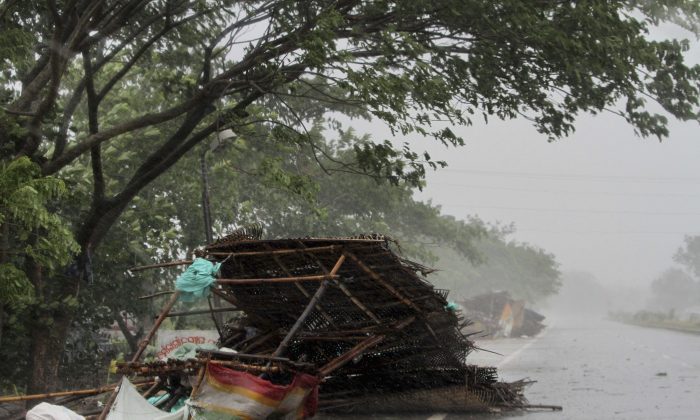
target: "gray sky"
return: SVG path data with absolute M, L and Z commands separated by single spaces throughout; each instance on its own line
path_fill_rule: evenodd
M 468 142 L 465 148 L 447 150 L 439 147 L 428 147 L 434 158 L 447 160 L 449 168 L 428 175 L 428 186 L 418 197 L 442 206 L 444 213 L 461 218 L 474 213 L 486 221 L 514 222 L 518 231 L 513 238 L 537 245 L 555 254 L 565 270 L 576 269 L 591 271 L 605 284 L 622 286 L 639 285 L 643 288 L 659 272 L 671 264 L 672 255 L 682 241 L 684 234 L 700 234 L 700 143 L 698 123 L 673 123 L 671 137 L 661 144 L 655 139 L 642 139 L 635 136 L 631 127 L 618 117 L 610 115 L 584 116 L 577 125 L 577 132 L 569 138 L 550 144 L 525 121 L 498 122 L 459 129 Z M 414 142 L 416 148 L 430 144 Z

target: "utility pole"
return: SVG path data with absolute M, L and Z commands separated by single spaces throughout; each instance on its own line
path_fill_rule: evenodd
M 202 204 L 203 218 L 206 241 L 207 245 L 213 243 L 213 233 L 211 211 L 210 205 L 209 188 L 208 169 L 206 161 L 207 148 L 203 147 L 200 156 L 200 168 L 202 184 Z M 217 325 L 217 330 L 220 330 L 223 325 L 223 316 L 221 312 L 217 311 L 213 311 L 212 315 Z M 217 295 L 213 295 L 213 305 L 214 309 L 219 309 L 221 306 L 221 298 Z
M 208 170 L 206 162 L 206 154 L 208 149 L 203 148 L 200 157 L 202 185 L 202 204 L 205 235 L 207 244 L 211 244 L 213 241 L 213 233 L 211 215 L 209 192 Z

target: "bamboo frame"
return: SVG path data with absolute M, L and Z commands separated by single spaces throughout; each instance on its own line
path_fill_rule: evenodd
M 311 313 L 320 300 L 329 284 L 329 280 L 324 280 L 319 287 L 300 316 L 274 352 L 272 356 L 279 356 L 284 353 L 289 343 L 297 332 L 301 329 L 306 319 Z M 335 265 L 327 277 L 336 277 L 337 273 L 347 257 L 341 254 Z
M 330 252 L 342 249 L 343 245 L 329 245 L 331 246 L 311 247 L 307 248 L 275 250 L 259 251 L 233 252 L 208 252 L 207 255 L 223 257 L 230 257 L 234 258 L 252 256 L 260 256 L 285 255 L 303 253 Z
M 201 371 L 201 368 L 209 364 L 214 364 L 254 373 L 278 373 L 284 371 L 296 371 L 300 369 L 289 366 L 283 366 L 280 362 L 275 362 L 275 365 L 264 366 L 230 360 L 192 359 L 183 363 L 179 363 L 156 365 L 141 364 L 123 365 L 119 367 L 120 372 L 142 376 L 166 375 L 176 372 L 192 372 L 196 370 L 198 375 Z
M 328 363 L 319 369 L 319 373 L 321 377 L 327 376 L 334 371 L 341 367 L 354 358 L 363 353 L 370 348 L 380 343 L 386 338 L 386 334 L 372 336 L 361 342 L 356 345 L 347 352 Z M 417 317 L 410 317 L 393 326 L 395 331 L 399 331 L 412 323 Z
M 193 260 L 177 260 L 163 263 L 152 264 L 140 266 L 135 266 L 128 269 L 128 271 L 135 272 L 143 271 L 145 270 L 157 268 L 162 268 L 175 266 L 186 265 L 192 264 Z
M 347 352 L 326 364 L 319 370 L 320 376 L 324 377 L 341 367 L 355 357 L 363 353 L 363 352 L 379 343 L 385 339 L 385 335 L 379 335 L 370 337 L 359 343 L 352 348 Z
M 199 370 L 198 374 L 197 379 L 190 395 L 190 400 L 194 400 L 198 394 L 202 383 L 204 379 L 210 360 L 206 360 L 202 365 Z
M 132 358 L 132 362 L 139 360 L 145 350 L 162 323 L 169 313 L 172 308 L 177 302 L 180 295 L 180 291 L 175 291 L 157 319 L 156 320 L 153 326 L 145 338 L 141 342 L 137 351 Z
M 118 390 L 123 382 L 124 376 L 119 380 L 118 387 L 115 387 L 109 398 L 106 403 L 102 411 L 97 418 L 97 420 L 104 420 L 107 416 L 113 405 L 116 400 L 118 394 Z
M 334 285 L 336 285 L 351 301 L 355 305 L 377 324 L 381 324 L 381 322 L 377 316 L 363 304 L 360 300 L 355 297 L 345 285 L 338 281 L 334 281 Z M 313 254 L 309 256 L 314 259 L 319 266 L 326 275 L 330 274 L 325 265 Z M 302 242 L 298 242 L 304 249 L 308 249 Z
M 361 260 L 357 256 L 352 253 L 348 251 L 344 251 L 343 255 L 347 256 L 355 262 L 359 268 L 376 281 L 381 285 L 393 295 L 402 302 L 413 309 L 417 312 L 422 312 L 418 306 L 413 302 L 402 294 L 395 288 L 383 279 L 380 275 L 375 272 L 370 268 Z
M 323 281 L 337 278 L 339 276 L 333 275 L 313 275 L 311 276 L 283 277 L 271 278 L 257 278 L 235 279 L 217 279 L 217 284 L 243 285 L 277 283 L 286 283 L 304 281 Z
M 275 262 L 285 274 L 289 277 L 293 277 L 292 273 L 288 269 L 282 262 L 278 256 L 279 255 L 272 255 L 272 258 Z M 332 319 L 328 313 L 324 310 L 319 303 L 316 308 L 331 326 L 336 327 Z M 312 295 L 298 282 L 293 282 L 294 286 L 307 298 L 310 299 Z M 269 244 L 266 244 L 266 248 L 271 251 Z
M 167 313 L 166 318 L 171 317 L 182 316 L 203 315 L 205 314 L 227 312 L 241 312 L 242 310 L 238 308 L 232 307 L 226 308 L 222 308 L 206 309 L 189 311 L 175 312 Z
M 0 397 L 0 403 L 6 403 L 22 401 L 27 401 L 39 399 L 49 399 L 58 397 L 75 396 L 86 396 L 102 394 L 115 389 L 120 383 L 115 383 L 107 386 L 90 389 L 47 393 L 27 395 L 9 396 Z M 146 380 L 140 381 L 134 383 L 135 386 L 141 386 L 155 384 L 158 382 L 150 379 Z
M 177 302 L 181 292 L 177 290 L 172 295 L 170 299 L 155 322 L 153 326 L 145 338 L 141 342 L 137 351 L 132 358 L 132 362 L 138 361 L 147 347 L 149 343 L 172 308 Z M 116 398 L 117 394 L 117 388 L 115 388 L 99 416 L 97 420 L 105 420 Z

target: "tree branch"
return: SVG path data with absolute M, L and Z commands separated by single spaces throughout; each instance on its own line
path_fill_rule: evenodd
M 99 132 L 98 114 L 99 104 L 99 99 L 95 91 L 94 80 L 94 75 L 89 50 L 86 49 L 83 53 L 83 61 L 85 76 L 85 86 L 87 94 L 88 121 L 89 131 L 90 134 L 95 134 Z M 105 193 L 105 186 L 101 155 L 101 146 L 98 144 L 91 148 L 91 164 L 93 176 L 93 187 L 92 207 L 98 207 L 103 200 Z

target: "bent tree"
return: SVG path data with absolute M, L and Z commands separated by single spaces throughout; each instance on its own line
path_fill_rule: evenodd
M 23 273 L 35 289 L 34 318 L 45 321 L 28 340 L 33 359 L 30 391 L 42 391 L 55 385 L 59 355 L 81 287 L 89 287 L 91 255 L 117 220 L 146 187 L 215 132 L 228 128 L 238 132 L 255 123 L 298 131 L 286 140 L 305 145 L 312 154 L 320 152 L 304 132 L 303 119 L 266 112 L 264 104 L 271 97 L 283 102 L 301 96 L 365 113 L 387 124 L 397 135 L 420 134 L 450 146 L 464 143 L 449 127 L 469 124 L 472 118 L 530 118 L 542 134 L 552 140 L 572 132 L 577 114 L 610 110 L 622 116 L 643 136 L 667 136 L 666 114 L 683 120 L 697 119 L 700 69 L 683 63 L 687 41 L 647 39 L 649 28 L 667 20 L 697 34 L 700 5 L 692 0 L 565 1 L 533 0 L 417 0 L 413 1 L 307 0 L 236 1 L 232 0 L 5 0 L 0 6 L 0 88 L 0 148 L 4 162 L 27 157 L 41 170 L 37 177 L 61 178 L 78 164 L 90 167 L 90 192 L 78 206 L 69 195 L 56 201 L 56 211 L 63 211 L 80 251 L 59 271 L 20 251 L 44 238 L 40 227 L 31 235 L 22 235 L 5 222 L 0 232 L 19 252 L 4 253 L 1 259 Z M 418 184 L 427 166 L 439 164 L 424 155 L 386 143 L 356 145 L 354 163 L 325 167 L 326 171 L 347 170 Z M 664 114 L 647 111 L 649 102 L 657 102 Z

